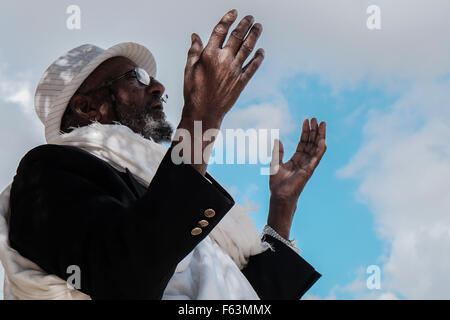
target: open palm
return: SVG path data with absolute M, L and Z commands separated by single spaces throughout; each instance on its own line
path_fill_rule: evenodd
M 319 163 L 326 150 L 325 138 L 326 132 L 326 122 L 321 122 L 319 126 L 316 118 L 312 118 L 310 127 L 308 118 L 303 121 L 301 137 L 295 152 L 287 162 L 283 163 L 282 161 L 284 153 L 284 149 L 280 140 L 275 144 L 272 156 L 271 169 L 272 173 L 269 180 L 269 187 L 271 192 L 271 196 L 277 198 L 287 200 L 293 200 L 296 202 L 305 185 L 312 175 L 315 169 Z

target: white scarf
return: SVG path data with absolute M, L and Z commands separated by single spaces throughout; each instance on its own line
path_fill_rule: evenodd
M 240 271 L 247 263 L 250 256 L 258 254 L 267 249 L 267 245 L 262 243 L 253 221 L 247 215 L 248 208 L 235 205 L 203 241 L 187 256 L 179 264 L 164 293 L 164 299 L 258 299 L 254 290 Z M 120 125 L 104 125 L 94 123 L 89 126 L 81 127 L 59 137 L 55 144 L 74 146 L 85 150 L 105 161 L 118 170 L 123 171 L 128 168 L 135 178 L 145 185 L 149 184 L 166 152 L 166 148 L 135 133 L 127 127 Z M 25 258 L 9 246 L 8 235 L 9 205 L 10 184 L 0 193 L 0 258 L 5 270 L 4 299 L 90 299 L 87 295 L 70 287 L 65 281 L 54 275 L 46 274 L 39 266 Z

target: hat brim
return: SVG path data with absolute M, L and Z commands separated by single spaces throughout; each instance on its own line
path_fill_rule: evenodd
M 145 47 L 139 44 L 131 42 L 124 42 L 116 45 L 106 50 L 92 60 L 73 78 L 71 82 L 67 84 L 54 101 L 51 106 L 52 114 L 47 120 L 45 128 L 45 138 L 48 143 L 52 143 L 60 134 L 61 120 L 69 101 L 87 77 L 103 62 L 113 57 L 122 56 L 127 58 L 134 62 L 138 66 L 147 71 L 150 76 L 155 77 L 157 71 L 156 62 L 151 52 Z

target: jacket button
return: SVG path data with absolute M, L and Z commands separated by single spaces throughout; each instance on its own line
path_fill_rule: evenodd
M 198 227 L 195 228 L 191 230 L 191 234 L 194 236 L 196 236 L 202 233 L 202 229 Z
M 205 220 L 201 220 L 198 222 L 198 226 L 203 228 L 208 226 L 209 224 L 209 222 Z
M 215 216 L 215 211 L 212 209 L 207 209 L 204 211 L 204 215 L 208 218 L 211 218 Z

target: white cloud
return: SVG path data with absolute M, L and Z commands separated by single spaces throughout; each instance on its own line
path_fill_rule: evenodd
M 53 59 L 75 46 L 88 42 L 107 47 L 122 41 L 140 41 L 154 52 L 158 62 L 158 76 L 168 89 L 170 97 L 168 111 L 170 119 L 177 120 L 183 105 L 182 92 L 182 77 L 191 32 L 199 32 L 205 45 L 213 26 L 227 9 L 238 8 L 240 18 L 247 14 L 253 14 L 258 22 L 263 23 L 264 31 L 257 45 L 266 49 L 266 57 L 262 67 L 244 93 L 244 97 L 268 97 L 279 92 L 279 81 L 301 72 L 317 74 L 335 87 L 360 84 L 361 79 L 378 86 L 393 89 L 404 84 L 398 80 L 431 79 L 450 71 L 450 43 L 447 38 L 449 28 L 450 2 L 446 0 L 435 0 L 431 2 L 423 0 L 379 0 L 375 1 L 343 0 L 337 2 L 333 0 L 300 1 L 282 0 L 276 2 L 265 0 L 240 1 L 234 0 L 225 3 L 207 0 L 174 3 L 160 0 L 145 2 L 134 0 L 105 6 L 105 1 L 78 1 L 82 12 L 82 29 L 77 31 L 67 30 L 65 22 L 67 5 L 62 2 L 56 5 L 53 1 L 45 0 L 34 3 L 26 3 L 27 10 L 15 2 L 5 3 L 3 12 L 9 13 L 2 20 L 15 31 L 3 34 L 5 61 L 11 61 L 19 67 L 30 69 L 38 76 Z M 371 31 L 366 28 L 367 7 L 375 3 L 381 8 L 382 30 Z M 39 25 L 29 26 L 39 16 Z M 120 12 L 130 12 L 126 18 Z
M 306 295 L 302 297 L 302 300 L 322 300 L 320 296 L 318 296 L 310 294 L 306 294 Z
M 450 81 L 418 85 L 384 113 L 372 113 L 365 127 L 365 143 L 349 163 L 337 173 L 342 177 L 357 177 L 362 181 L 358 190 L 358 198 L 367 204 L 375 216 L 378 236 L 391 244 L 391 251 L 384 259 L 383 272 L 384 278 L 383 283 L 390 291 L 400 293 L 403 297 L 415 299 L 450 298 L 450 278 L 447 273 L 450 268 L 450 221 L 450 139 Z
M 293 132 L 295 127 L 286 102 L 284 99 L 280 98 L 274 102 L 268 102 L 257 104 L 253 104 L 247 107 L 237 109 L 230 113 L 225 119 L 221 129 L 221 138 L 217 138 L 214 147 L 214 151 L 210 162 L 219 163 L 257 164 L 268 170 L 271 159 L 274 140 Z
M 383 293 L 379 295 L 378 300 L 398 300 L 398 297 L 394 294 L 390 292 L 386 292 L 388 293 Z
M 228 116 L 224 125 L 231 127 L 278 127 L 287 133 L 293 130 L 286 103 L 272 103 L 280 94 L 280 81 L 301 72 L 315 74 L 335 88 L 357 86 L 363 81 L 380 88 L 390 90 L 404 90 L 412 82 L 415 87 L 386 113 L 371 112 L 365 128 L 366 142 L 348 165 L 340 171 L 340 176 L 361 178 L 359 196 L 374 212 L 380 236 L 393 245 L 383 270 L 393 291 L 409 297 L 449 296 L 449 277 L 444 273 L 450 266 L 447 256 L 449 239 L 448 160 L 449 84 L 426 84 L 450 72 L 450 53 L 449 30 L 450 2 L 446 0 L 396 0 L 359 1 L 355 0 L 276 1 L 263 0 L 222 2 L 201 0 L 193 2 L 143 1 L 135 0 L 105 5 L 105 1 L 78 1 L 82 12 L 82 30 L 69 32 L 65 27 L 66 4 L 46 0 L 19 5 L 13 1 L 4 3 L 2 13 L 7 13 L 0 21 L 0 29 L 12 31 L 3 34 L 2 60 L 7 61 L 14 72 L 32 70 L 28 79 L 2 75 L 0 83 L 0 112 L 0 149 L 4 152 L 1 162 L 0 184 L 4 185 L 9 181 L 23 153 L 35 145 L 43 142 L 42 128 L 31 110 L 33 90 L 41 74 L 51 61 L 71 48 L 87 42 L 107 47 L 122 41 L 137 41 L 147 46 L 155 53 L 159 68 L 158 77 L 167 87 L 170 97 L 167 110 L 169 118 L 176 123 L 183 105 L 182 92 L 182 75 L 191 32 L 198 32 L 206 43 L 212 27 L 226 10 L 236 7 L 242 15 L 253 14 L 265 27 L 258 45 L 267 51 L 263 65 L 245 91 L 241 103 L 256 97 L 263 103 L 234 110 Z M 366 27 L 366 7 L 375 3 L 381 8 L 382 31 L 369 31 Z M 38 18 L 39 24 L 30 24 Z
M 31 110 L 34 110 L 29 107 L 32 105 L 32 97 L 28 88 L 29 87 L 24 87 L 26 88 L 22 88 L 18 91 L 5 99 L 8 102 L 16 103 L 20 105 L 23 108 L 24 112 L 31 112 Z
M 27 114 L 32 114 L 34 111 L 33 104 L 33 100 L 30 88 L 31 86 L 28 79 L 16 80 L 5 78 L 5 73 L 0 71 L 0 75 L 3 77 L 0 80 L 0 99 L 6 102 L 9 102 L 20 106 L 22 111 Z
M 276 129 L 280 130 L 280 134 L 291 134 L 296 128 L 286 102 L 282 98 L 275 102 L 265 102 L 258 104 L 249 105 L 248 107 L 237 109 L 230 113 L 224 121 L 223 128 L 238 128 L 247 129 L 251 128 L 258 129 Z
M 349 296 L 354 299 L 361 300 L 396 300 L 399 298 L 392 292 L 388 290 L 390 289 L 386 287 L 385 288 L 382 281 L 381 287 L 378 289 L 368 289 L 367 284 L 367 279 L 368 275 L 365 270 L 366 269 L 362 267 L 356 270 L 356 274 L 355 279 L 351 282 L 345 285 L 336 285 L 330 290 L 329 295 L 324 299 L 329 300 L 335 300 L 343 296 L 347 297 Z M 383 276 L 382 274 L 381 279 L 383 282 Z

